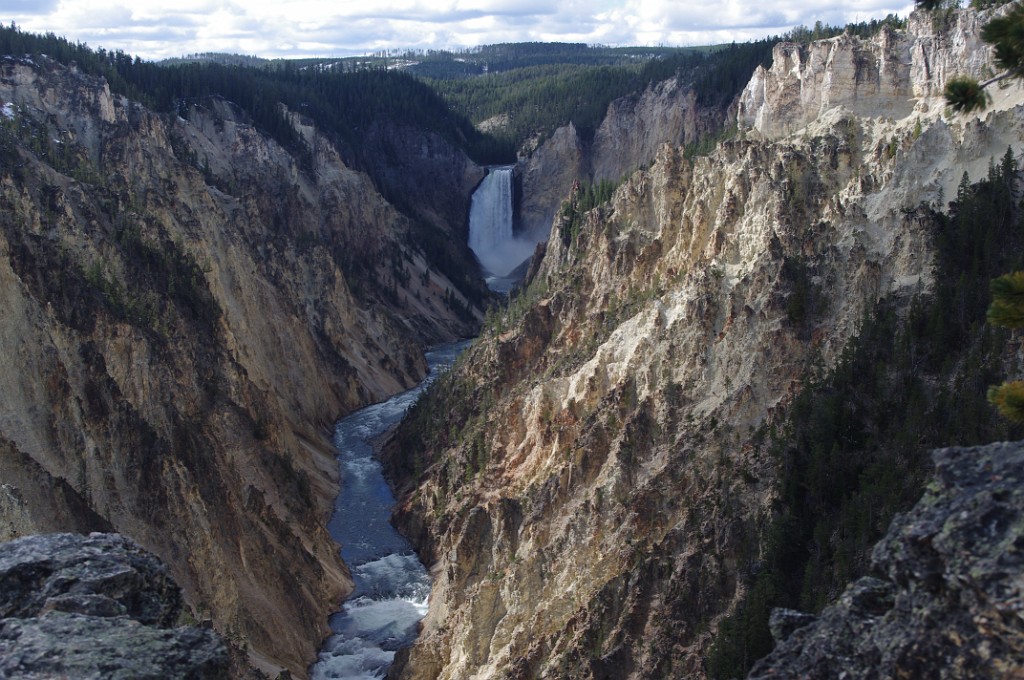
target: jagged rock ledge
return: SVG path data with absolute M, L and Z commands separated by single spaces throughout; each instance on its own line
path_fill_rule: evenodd
M 182 609 L 182 594 L 164 564 L 122 535 L 93 533 L 88 536 L 69 534 L 34 535 L 0 544 L 0 678 L 169 678 L 220 679 L 230 677 L 228 652 L 223 641 L 212 629 L 193 626 L 175 627 Z
M 1024 678 L 1024 441 L 968 448 L 950 448 L 934 451 L 935 477 L 916 507 L 897 518 L 872 553 L 873 573 L 852 583 L 838 601 L 816 618 L 783 609 L 772 614 L 772 635 L 783 638 L 770 655 L 759 661 L 747 680 L 790 678 Z

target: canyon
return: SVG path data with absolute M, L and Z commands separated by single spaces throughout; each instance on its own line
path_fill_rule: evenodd
M 953 73 L 984 77 L 995 70 L 979 29 L 997 10 L 912 14 L 903 30 L 885 26 L 869 39 L 846 34 L 808 44 L 780 43 L 730 106 L 709 106 L 678 76 L 613 102 L 592 135 L 565 124 L 524 151 L 513 167 L 485 168 L 438 132 L 382 119 L 360 130 L 358 146 L 327 133 L 302 111 L 278 107 L 302 147 L 290 147 L 253 125 L 246 111 L 219 96 L 182 101 L 175 114 L 157 113 L 75 67 L 43 57 L 0 57 L 0 344 L 8 359 L 0 369 L 0 541 L 53 531 L 118 532 L 133 540 L 90 538 L 158 556 L 182 592 L 172 596 L 176 622 L 207 622 L 225 639 L 224 649 L 203 633 L 218 678 L 228 653 L 234 677 L 305 677 L 353 580 L 326 528 L 340 480 L 330 435 L 338 418 L 415 386 L 426 374 L 425 348 L 480 334 L 454 367 L 424 393 L 401 425 L 376 443 L 399 500 L 393 519 L 429 569 L 434 586 L 416 643 L 397 652 L 387 677 L 409 679 L 730 677 L 712 667 L 771 564 L 797 444 L 789 440 L 802 399 L 847 366 L 879 317 L 911 326 L 943 281 L 942 221 L 951 201 L 968 199 L 969 182 L 997 177 L 1024 152 L 1024 89 L 1014 79 L 999 84 L 986 111 L 962 117 L 946 113 L 941 88 Z M 779 650 L 754 668 L 766 677 L 834 659 L 819 643 L 847 613 L 897 617 L 923 589 L 900 573 L 895 527 L 873 562 L 892 579 L 824 589 L 836 605 L 817 616 L 783 610 L 773 619 Z M 502 239 L 540 243 L 522 287 L 497 306 L 476 265 L 498 246 L 470 234 L 471 195 L 497 178 L 514 205 L 502 211 Z M 1003 375 L 1024 369 L 1021 351 L 978 330 L 958 354 L 924 377 L 936 401 L 962 389 L 980 355 Z M 980 474 L 961 453 L 935 454 L 944 492 L 957 493 L 954 476 Z M 609 202 L 583 206 L 581 183 L 615 182 Z M 1002 516 L 1017 517 L 1019 493 L 988 487 Z M 917 438 L 882 452 L 903 472 Z M 958 507 L 930 485 L 922 508 Z M 996 523 L 999 546 L 1017 541 L 1013 519 Z M 900 481 L 920 495 L 930 463 Z M 959 633 L 979 650 L 984 643 L 955 612 Z M 883 366 L 860 381 L 896 382 Z M 850 561 L 867 568 L 872 549 L 862 546 Z M 722 139 L 705 155 L 692 150 L 710 137 Z M 869 519 L 879 539 L 890 516 Z M 984 435 L 1012 432 L 986 421 Z
M 422 347 L 474 334 L 484 289 L 450 281 L 408 235 L 432 219 L 437 252 L 465 252 L 465 225 L 435 216 L 460 207 L 424 202 L 415 221 L 383 198 L 368 173 L 348 167 L 338 146 L 299 114 L 290 114 L 310 153 L 304 160 L 252 126 L 238 108 L 218 97 L 192 103 L 187 118 L 157 113 L 111 91 L 106 82 L 43 57 L 0 59 L 0 98 L 4 103 L 0 173 L 0 341 L 6 358 L 0 371 L 0 538 L 61 530 L 121 532 L 165 561 L 184 593 L 190 617 L 210 622 L 250 663 L 274 675 L 282 668 L 302 678 L 327 630 L 327 617 L 351 588 L 351 579 L 324 527 L 337 491 L 337 468 L 328 430 L 339 416 L 418 383 L 426 371 Z M 417 147 L 429 150 L 434 181 L 468 204 L 468 191 L 484 173 L 463 154 L 425 131 Z

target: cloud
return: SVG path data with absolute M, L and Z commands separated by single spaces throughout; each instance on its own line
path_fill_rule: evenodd
M 0 0 L 0 21 L 15 20 L 27 31 L 58 33 L 70 39 L 155 59 L 203 51 L 234 51 L 265 56 L 339 56 L 383 49 L 468 47 L 481 44 L 522 41 L 566 41 L 620 45 L 686 45 L 741 41 L 783 32 L 798 24 L 813 25 L 816 20 L 836 25 L 896 13 L 907 15 L 912 5 L 886 0 L 847 0 L 840 6 L 825 6 L 805 0 L 727 0 L 717 3 L 681 3 L 676 0 L 387 0 L 344 4 L 331 0 L 51 0 Z

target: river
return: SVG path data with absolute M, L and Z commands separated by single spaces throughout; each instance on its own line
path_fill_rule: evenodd
M 360 410 L 339 421 L 334 434 L 340 470 L 340 490 L 328 528 L 332 536 L 341 546 L 341 556 L 352 571 L 355 590 L 329 622 L 333 633 L 325 643 L 311 671 L 313 680 L 339 679 L 366 680 L 384 678 L 396 650 L 414 643 L 419 622 L 426 613 L 431 584 L 429 575 L 410 545 L 389 523 L 395 499 L 382 473 L 381 463 L 373 456 L 373 441 L 401 420 L 406 411 L 433 380 L 448 367 L 467 345 L 466 341 L 440 347 L 426 354 L 430 372 L 421 384 L 384 402 Z

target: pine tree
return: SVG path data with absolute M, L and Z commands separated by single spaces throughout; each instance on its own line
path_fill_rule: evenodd
M 987 319 L 990 324 L 1012 329 L 1024 328 L 1024 271 L 1016 271 L 992 280 L 990 286 L 992 301 L 987 311 Z M 1024 423 L 1024 381 L 1008 381 L 1000 385 L 990 387 L 987 394 L 988 400 L 997 408 L 1001 415 L 1014 422 Z
M 1024 423 L 1024 381 L 1009 381 L 1000 385 L 990 387 L 987 395 L 990 402 L 996 407 L 1000 414 L 1009 420 L 1019 423 Z
M 987 313 L 989 323 L 1011 329 L 1024 328 L 1024 271 L 1018 271 L 997 278 L 991 281 L 990 288 L 993 299 Z
M 993 46 L 995 63 L 1003 72 L 983 82 L 964 76 L 956 76 L 947 81 L 944 91 L 945 99 L 952 110 L 959 113 L 967 113 L 985 108 L 989 101 L 986 87 L 1008 78 L 1017 78 L 1024 77 L 1024 5 L 1017 5 L 1004 16 L 989 21 L 982 29 L 981 36 L 983 40 Z M 931 11 L 944 11 L 947 7 L 947 0 L 915 0 L 915 5 L 919 8 Z

